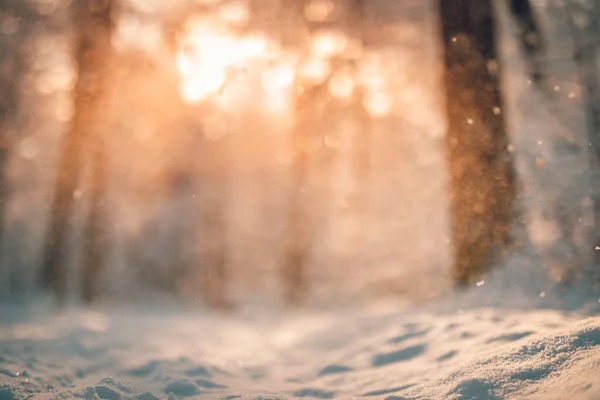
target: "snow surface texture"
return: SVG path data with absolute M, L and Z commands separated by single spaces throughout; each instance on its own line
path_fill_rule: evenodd
M 407 399 L 600 399 L 600 318 L 548 310 L 526 311 L 483 308 L 444 312 L 431 308 L 408 312 L 394 312 L 384 308 L 371 308 L 360 311 L 274 313 L 258 315 L 244 314 L 226 317 L 187 311 L 93 311 L 73 310 L 57 314 L 22 314 L 10 319 L 5 309 L 0 328 L 0 399 L 44 398 L 125 399 L 190 398 L 201 399 L 342 399 L 365 398 L 394 400 Z

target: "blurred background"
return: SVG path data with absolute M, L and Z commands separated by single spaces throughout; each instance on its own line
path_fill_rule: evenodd
M 49 293 L 60 302 L 97 302 L 168 298 L 226 309 L 245 304 L 284 304 L 340 305 L 393 297 L 398 302 L 417 302 L 446 295 L 457 288 L 484 286 L 490 276 L 503 274 L 505 285 L 531 284 L 534 297 L 554 287 L 582 285 L 591 290 L 599 277 L 595 266 L 598 196 L 597 160 L 600 98 L 597 56 L 600 3 L 594 0 L 395 0 L 0 0 L 0 300 L 29 302 Z

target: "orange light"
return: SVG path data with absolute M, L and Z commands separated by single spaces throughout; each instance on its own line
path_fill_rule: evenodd
M 235 24 L 244 24 L 249 20 L 250 14 L 247 4 L 238 2 L 236 3 L 231 3 L 223 5 L 219 11 L 219 17 L 224 21 Z
M 311 21 L 320 22 L 328 20 L 331 16 L 335 8 L 335 4 L 330 0 L 313 0 L 308 3 L 305 8 L 304 14 L 307 19 Z
M 349 46 L 349 39 L 343 32 L 336 30 L 323 29 L 314 33 L 311 38 L 311 52 L 317 57 L 330 57 L 342 54 Z
M 389 96 L 385 92 L 381 91 L 376 91 L 374 92 L 367 92 L 363 101 L 363 105 L 368 113 L 373 117 L 384 117 L 390 114 L 392 109 L 392 102 Z
M 192 74 L 186 77 L 185 83 L 180 86 L 180 94 L 184 100 L 192 103 L 204 100 L 210 96 L 217 93 L 222 88 L 226 81 L 226 75 L 224 70 L 216 68 L 204 68 L 202 69 L 198 69 Z
M 331 66 L 329 62 L 325 60 L 317 58 L 313 58 L 306 61 L 301 67 L 299 73 L 301 77 L 305 79 L 314 84 L 323 82 L 331 72 Z
M 240 36 L 227 27 L 222 21 L 208 18 L 202 19 L 193 19 L 188 22 L 176 59 L 176 65 L 181 75 L 180 94 L 185 101 L 194 102 L 206 99 L 220 91 L 227 83 L 229 77 L 235 76 L 244 70 L 255 61 L 263 59 L 273 51 L 272 44 L 266 37 L 258 34 L 251 34 L 244 36 Z M 243 5 L 234 3 L 228 12 L 241 14 L 233 19 L 241 18 Z M 242 7 L 238 11 L 237 7 Z M 228 17 L 233 18 L 233 14 Z
M 343 71 L 334 75 L 330 80 L 328 86 L 329 93 L 334 97 L 341 99 L 349 99 L 352 95 L 354 91 L 355 87 L 355 83 L 353 78 L 347 71 Z

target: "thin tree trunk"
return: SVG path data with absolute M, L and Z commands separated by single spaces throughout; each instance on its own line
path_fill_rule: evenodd
M 306 196 L 305 192 L 309 174 L 309 157 L 305 150 L 307 139 L 306 135 L 310 133 L 308 122 L 310 118 L 310 105 L 314 99 L 314 89 L 302 86 L 300 82 L 296 82 L 294 87 L 295 93 L 295 100 L 294 125 L 291 144 L 292 160 L 290 175 L 289 197 L 286 232 L 283 260 L 281 267 L 281 272 L 285 301 L 289 304 L 297 304 L 304 298 L 306 287 L 306 265 L 308 261 L 308 257 L 310 238 L 310 220 L 307 211 Z M 302 1 L 292 4 L 292 18 L 299 14 L 304 22 L 303 9 L 306 2 Z
M 511 223 L 515 220 L 516 181 L 512 157 L 508 147 L 509 143 L 504 121 L 499 78 L 499 64 L 495 38 L 492 0 L 440 0 L 441 23 L 444 47 L 445 77 L 448 123 L 447 142 L 450 170 L 451 227 L 454 251 L 454 276 L 457 284 L 464 285 L 478 278 L 492 263 L 499 252 L 508 246 Z
M 366 187 L 369 181 L 371 162 L 370 154 L 371 144 L 370 119 L 363 105 L 363 90 L 357 89 L 353 95 L 351 109 L 352 116 L 359 127 L 358 132 L 358 137 L 355 143 L 356 159 L 355 164 L 357 179 L 363 190 L 363 194 L 368 192 Z M 365 13 L 363 0 L 353 0 L 350 4 L 351 8 L 349 12 L 350 27 L 358 32 L 355 34 L 363 47 L 367 46 L 364 39 L 364 30 L 368 23 Z
M 319 150 L 314 154 L 309 154 L 308 143 L 316 139 L 321 141 L 323 116 L 318 113 L 323 99 L 328 96 L 329 75 L 324 81 L 314 85 L 300 85 L 295 101 L 295 124 L 292 143 L 293 161 L 291 172 L 291 184 L 288 220 L 288 230 L 283 267 L 283 280 L 286 301 L 291 304 L 297 303 L 303 299 L 307 290 L 307 265 L 310 255 L 310 247 L 317 230 L 317 218 L 313 209 L 316 205 L 308 199 L 314 199 L 313 194 L 306 192 L 314 190 L 309 187 L 309 171 L 314 162 L 323 161 L 320 165 L 320 174 L 326 179 L 331 176 L 332 157 L 331 150 Z M 333 107 L 344 107 L 341 117 L 351 117 L 358 126 L 357 135 L 354 139 L 354 157 L 352 161 L 357 183 L 356 191 L 357 197 L 356 212 L 363 223 L 366 217 L 370 160 L 370 138 L 368 130 L 368 119 L 362 108 L 361 92 L 352 97 L 351 105 L 341 104 Z M 364 20 L 363 0 L 352 0 L 346 6 L 345 20 L 324 21 L 320 22 L 304 21 L 309 29 L 333 24 L 334 28 L 344 29 L 349 27 L 358 31 L 358 39 L 362 42 L 362 32 Z M 348 60 L 333 58 L 331 61 L 333 68 L 351 68 L 355 65 L 348 65 Z M 327 194 L 327 188 L 319 188 L 320 201 L 324 201 Z M 304 10 L 300 8 L 294 11 L 302 14 Z M 337 2 L 337 8 L 343 2 Z M 317 215 L 322 211 L 320 206 Z M 318 138 L 310 138 L 315 134 Z M 353 32 L 347 32 L 351 37 Z M 306 3 L 300 2 L 301 7 Z
M 107 193 L 108 167 L 105 140 L 98 132 L 96 142 L 91 156 L 92 166 L 92 174 L 90 208 L 85 230 L 84 254 L 81 277 L 81 296 L 84 302 L 90 303 L 97 299 L 99 292 L 99 287 L 102 280 L 108 248 L 107 244 L 108 240 L 106 223 L 107 213 L 106 201 Z
M 356 185 L 357 199 L 355 203 L 359 226 L 359 234 L 354 238 L 360 242 L 355 245 L 359 253 L 353 252 L 355 256 L 364 268 L 368 266 L 364 264 L 368 259 L 368 254 L 364 254 L 362 243 L 368 240 L 372 215 L 371 194 L 371 179 L 372 161 L 371 157 L 372 145 L 371 117 L 366 110 L 363 104 L 365 89 L 358 86 L 353 93 L 350 108 L 350 117 L 357 126 L 356 134 L 353 145 L 354 149 L 354 172 Z M 350 2 L 349 19 L 349 27 L 357 32 L 349 32 L 356 37 L 365 49 L 368 45 L 365 41 L 365 31 L 370 26 L 365 11 L 365 4 L 363 0 L 354 0 Z M 353 63 L 354 68 L 357 73 L 357 63 Z
M 111 14 L 112 0 L 77 0 L 73 5 L 73 19 L 76 30 L 76 61 L 79 69 L 78 80 L 74 93 L 75 112 L 69 128 L 60 145 L 58 172 L 54 192 L 41 277 L 44 286 L 51 289 L 60 301 L 65 297 L 67 288 L 66 275 L 67 245 L 72 226 L 72 219 L 74 208 L 74 193 L 77 189 L 83 162 L 82 152 L 85 141 L 96 131 L 105 86 L 106 70 L 105 60 L 110 50 Z M 85 267 L 84 279 L 95 279 L 101 268 L 102 258 L 94 247 L 101 243 L 100 235 L 94 232 L 103 218 L 102 213 L 98 208 L 103 201 L 105 180 L 102 176 L 106 171 L 104 157 L 97 154 L 94 158 L 94 181 L 92 185 L 92 204 L 95 209 L 91 211 L 85 261 L 91 263 L 89 267 Z M 97 151 L 103 151 L 103 146 L 96 143 L 98 147 Z M 92 283 L 86 283 L 84 287 L 92 287 Z
M 358 126 L 357 137 L 355 137 L 354 148 L 355 155 L 354 168 L 359 196 L 358 207 L 358 212 L 363 222 L 367 219 L 369 210 L 369 204 L 371 169 L 372 160 L 371 159 L 371 144 L 370 117 L 363 108 L 362 104 L 363 94 L 361 89 L 355 95 L 351 109 L 352 117 Z
M 22 70 L 22 58 L 18 50 L 24 36 L 24 29 L 23 25 L 26 21 L 27 14 L 31 12 L 26 4 L 12 0 L 0 0 L 0 13 L 3 17 L 3 30 L 0 34 L 0 275 L 7 266 L 4 260 L 2 248 L 4 237 L 6 210 L 10 190 L 7 182 L 6 172 L 11 144 L 11 138 L 9 137 L 10 127 L 18 110 L 20 74 Z M 10 269 L 9 290 L 12 296 L 18 295 L 21 278 L 18 272 Z
M 290 198 L 288 212 L 288 228 L 285 258 L 282 268 L 285 298 L 288 303 L 295 304 L 303 299 L 306 287 L 306 264 L 308 260 L 309 242 L 309 226 L 311 222 L 307 213 L 307 208 L 304 191 L 306 187 L 308 172 L 308 156 L 304 148 L 306 141 L 305 125 L 307 117 L 307 109 L 312 99 L 302 93 L 296 101 L 296 120 L 293 135 L 293 160 L 291 172 Z
M 600 46 L 600 19 L 600 1 L 594 1 L 591 7 L 585 7 L 575 2 L 570 2 L 567 11 L 567 16 L 574 44 L 574 55 L 577 71 L 577 76 L 581 90 L 582 103 L 584 110 L 588 140 L 590 147 L 590 163 L 591 179 L 590 183 L 594 188 L 600 180 L 600 80 L 598 76 L 598 58 Z M 593 230 L 590 234 L 589 248 L 593 253 L 591 259 L 593 265 L 589 282 L 594 284 L 596 288 L 600 287 L 600 251 L 596 250 L 600 243 L 600 234 L 598 228 L 600 224 L 600 194 L 596 188 L 593 194 Z M 582 18 L 586 18 L 589 23 L 581 25 L 576 22 Z
M 167 235 L 164 240 L 167 242 L 167 247 L 168 258 L 164 267 L 165 274 L 162 278 L 163 283 L 170 292 L 174 294 L 179 294 L 184 289 L 186 280 L 189 278 L 190 267 L 194 264 L 188 244 L 193 243 L 195 236 L 190 234 L 188 223 L 196 216 L 187 208 L 182 208 L 181 203 L 192 196 L 192 189 L 193 175 L 194 169 L 191 161 L 184 170 L 174 169 L 167 177 L 168 181 L 167 208 L 170 211 L 163 218 L 167 219 L 166 223 L 169 227 Z
M 227 204 L 230 195 L 231 175 L 231 156 L 234 137 L 229 135 L 211 144 L 216 147 L 212 151 L 222 159 L 213 161 L 214 165 L 208 166 L 209 170 L 205 179 L 206 189 L 201 187 L 201 190 L 206 190 L 209 197 L 203 196 L 205 200 L 201 205 L 200 238 L 202 248 L 201 257 L 201 273 L 202 295 L 208 305 L 219 310 L 229 310 L 233 305 L 228 296 L 228 285 L 230 278 L 228 267 L 229 259 Z
M 543 78 L 542 72 L 538 57 L 544 46 L 534 14 L 529 0 L 510 0 L 510 10 L 517 23 L 521 45 L 525 52 L 526 60 L 529 64 L 531 80 L 535 82 L 541 82 Z
M 82 65 L 80 60 L 80 73 L 89 70 L 98 81 L 92 84 L 97 92 L 92 95 L 96 97 L 88 106 L 93 108 L 85 112 L 89 114 L 91 130 L 90 134 L 91 152 L 92 173 L 90 189 L 90 208 L 87 218 L 81 276 L 81 297 L 87 304 L 97 299 L 99 292 L 99 288 L 105 268 L 106 255 L 108 250 L 107 223 L 107 213 L 108 157 L 106 139 L 103 133 L 105 129 L 103 125 L 102 106 L 106 101 L 107 67 L 111 54 L 112 19 L 116 0 L 86 0 L 80 5 L 81 9 L 75 15 L 80 37 L 90 41 L 91 50 L 96 54 L 88 61 L 89 65 Z
M 229 300 L 227 294 L 227 284 L 229 279 L 228 266 L 228 254 L 227 237 L 226 214 L 225 204 L 229 191 L 224 188 L 229 184 L 227 177 L 216 184 L 222 186 L 217 191 L 219 192 L 206 203 L 200 206 L 208 209 L 202 211 L 203 217 L 201 221 L 202 227 L 202 234 L 200 239 L 203 243 L 202 261 L 202 292 L 205 302 L 210 306 L 216 309 L 229 309 L 232 305 Z

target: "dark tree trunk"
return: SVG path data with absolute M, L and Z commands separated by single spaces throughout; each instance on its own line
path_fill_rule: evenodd
M 111 12 L 113 4 L 112 0 L 101 1 L 91 0 L 78 0 L 72 5 L 76 39 L 75 56 L 79 71 L 77 84 L 74 93 L 75 114 L 60 147 L 58 168 L 54 191 L 54 196 L 46 242 L 41 280 L 44 285 L 52 290 L 59 300 L 63 299 L 66 293 L 66 267 L 68 241 L 71 230 L 74 207 L 74 193 L 77 189 L 84 159 L 82 153 L 86 141 L 91 138 L 94 147 L 91 198 L 92 207 L 86 229 L 87 237 L 84 250 L 83 289 L 83 299 L 91 300 L 95 294 L 94 287 L 102 267 L 103 259 L 101 244 L 103 240 L 100 227 L 104 218 L 103 206 L 106 181 L 106 162 L 103 139 L 98 132 L 102 102 L 106 84 L 106 60 L 110 52 Z
M 105 262 L 108 249 L 108 239 L 106 222 L 107 214 L 106 201 L 108 173 L 107 157 L 104 139 L 98 132 L 91 157 L 92 167 L 92 174 L 90 198 L 90 207 L 85 228 L 84 254 L 81 275 L 81 296 L 84 302 L 90 303 L 97 299 L 105 268 Z
M 5 171 L 8 163 L 12 139 L 9 135 L 11 125 L 14 124 L 19 105 L 19 94 L 20 74 L 23 69 L 23 61 L 19 50 L 26 34 L 24 25 L 31 13 L 26 3 L 14 0 L 0 0 L 0 14 L 2 18 L 2 32 L 0 32 L 0 273 L 7 267 L 3 257 L 2 246 L 4 237 L 6 209 L 10 190 Z M 11 269 L 9 278 L 10 282 L 9 289 L 12 295 L 18 295 L 21 278 L 18 272 Z
M 529 0 L 510 0 L 510 10 L 517 23 L 519 39 L 529 65 L 530 73 L 533 82 L 540 82 L 542 79 L 542 73 L 538 58 L 543 48 L 543 43 L 535 17 Z
M 80 1 L 79 9 L 75 16 L 79 34 L 82 41 L 82 46 L 91 52 L 89 59 L 83 58 L 79 59 L 80 74 L 89 74 L 91 89 L 87 106 L 80 105 L 91 109 L 81 111 L 89 117 L 88 128 L 91 153 L 89 157 L 91 164 L 90 205 L 85 231 L 81 277 L 81 296 L 84 301 L 89 303 L 97 299 L 105 268 L 105 262 L 108 249 L 107 218 L 108 156 L 107 150 L 106 139 L 104 135 L 105 123 L 102 113 L 103 106 L 106 102 L 107 72 L 111 51 L 112 18 L 115 7 L 116 0 L 99 1 L 95 0 Z M 93 78 L 98 81 L 92 83 Z
M 447 142 L 450 170 L 451 225 L 454 254 L 454 276 L 457 284 L 464 285 L 478 278 L 492 263 L 497 255 L 508 246 L 511 223 L 515 220 L 516 181 L 512 157 L 508 147 L 509 143 L 504 121 L 499 76 L 499 65 L 495 37 L 492 0 L 440 0 L 441 23 L 443 36 L 448 123 Z

